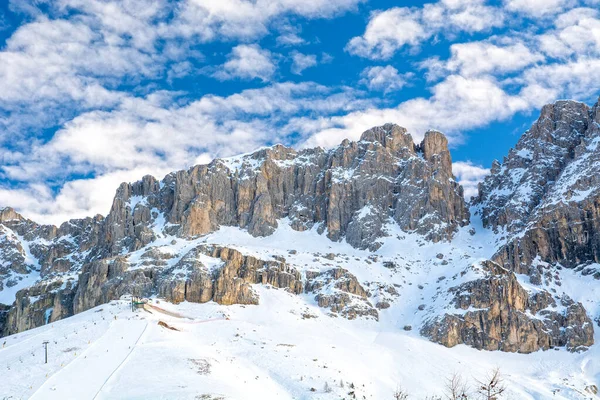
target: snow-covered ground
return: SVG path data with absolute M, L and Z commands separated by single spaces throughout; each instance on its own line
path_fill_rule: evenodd
M 479 272 L 471 265 L 492 255 L 502 239 L 481 227 L 474 216 L 472 225 L 462 229 L 451 243 L 430 243 L 415 235 L 408 235 L 391 225 L 380 249 L 375 253 L 355 249 L 343 242 L 335 244 L 315 229 L 304 232 L 293 231 L 283 219 L 277 231 L 269 237 L 257 238 L 238 228 L 224 227 L 212 234 L 191 241 L 165 236 L 128 257 L 133 268 L 145 268 L 140 258 L 151 247 L 173 255 L 168 264 L 173 265 L 191 249 L 202 242 L 230 246 L 263 259 L 279 255 L 298 271 L 325 270 L 338 266 L 348 269 L 373 295 L 371 302 L 390 301 L 390 308 L 379 311 L 379 321 L 360 319 L 349 321 L 317 306 L 313 294 L 294 295 L 283 290 L 261 285 L 253 286 L 261 299 L 258 306 L 181 303 L 176 306 L 154 298 L 152 303 L 170 312 L 138 310 L 132 313 L 128 299 L 113 302 L 43 327 L 0 339 L 0 399 L 285 399 L 356 399 L 393 400 L 393 392 L 400 386 L 415 400 L 443 394 L 446 379 L 457 372 L 473 385 L 476 379 L 483 379 L 492 369 L 499 367 L 509 389 L 506 399 L 594 399 L 584 388 L 593 385 L 600 386 L 600 350 L 597 343 L 588 352 L 576 354 L 560 349 L 526 355 L 480 351 L 462 345 L 449 349 L 421 337 L 418 331 L 425 319 L 448 311 L 447 289 L 477 277 Z M 555 288 L 582 302 L 593 319 L 600 315 L 600 286 L 597 281 L 570 271 L 561 271 L 562 286 Z M 43 340 L 49 340 L 49 363 L 44 365 Z M 518 277 L 526 288 L 536 290 L 523 275 Z M 394 288 L 397 294 L 389 294 L 381 285 Z M 600 329 L 596 328 L 596 343 L 600 342 Z
M 326 315 L 321 308 L 307 304 L 304 298 L 275 289 L 257 285 L 261 306 L 221 306 L 214 303 L 202 304 L 185 303 L 174 305 L 159 301 L 158 307 L 181 314 L 184 318 L 173 317 L 159 311 L 131 310 L 128 300 L 115 301 L 55 323 L 3 339 L 5 343 L 0 351 L 1 393 L 3 399 L 328 399 L 352 398 L 347 394 L 354 391 L 358 399 L 393 399 L 393 391 L 400 385 L 415 399 L 423 399 L 428 395 L 442 395 L 444 379 L 455 371 L 470 379 L 483 378 L 492 368 L 499 367 L 510 389 L 507 399 L 577 399 L 591 398 L 583 388 L 600 380 L 600 352 L 597 345 L 586 353 L 574 354 L 561 350 L 525 355 L 478 351 L 464 346 L 448 349 L 430 342 L 417 334 L 373 321 L 351 321 Z M 44 365 L 43 340 L 49 340 L 49 363 Z M 308 313 L 316 318 L 305 318 Z

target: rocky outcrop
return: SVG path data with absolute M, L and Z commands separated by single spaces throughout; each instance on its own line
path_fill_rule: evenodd
M 151 266 L 144 266 L 144 262 L 132 267 L 125 258 L 119 257 L 97 261 L 84 266 L 74 300 L 74 312 L 80 312 L 128 294 L 142 297 L 157 294 L 171 302 L 178 303 L 184 301 L 203 303 L 211 300 L 223 305 L 241 304 L 258 304 L 259 300 L 251 285 L 256 284 L 267 284 L 277 288 L 285 289 L 295 294 L 303 293 L 303 286 L 300 273 L 281 260 L 261 260 L 226 247 L 207 245 L 199 245 L 187 253 L 173 265 L 160 266 L 160 257 L 157 251 L 151 252 L 154 256 Z
M 560 101 L 543 107 L 539 118 L 530 129 L 521 138 L 502 163 L 494 162 L 490 175 L 480 184 L 478 197 L 474 203 L 481 205 L 481 213 L 484 225 L 495 229 L 500 226 L 505 227 L 510 231 L 516 231 L 526 227 L 535 208 L 543 202 L 544 196 L 557 180 L 567 165 L 573 161 L 576 153 L 575 149 L 593 126 L 589 108 L 586 104 L 570 101 Z
M 376 250 L 381 244 L 381 238 L 388 235 L 386 225 L 394 221 L 405 231 L 416 232 L 433 241 L 450 240 L 459 227 L 468 223 L 469 215 L 462 196 L 462 189 L 453 178 L 447 140 L 441 133 L 430 131 L 418 146 L 405 129 L 391 123 L 366 131 L 358 142 L 345 141 L 327 152 L 320 148 L 298 151 L 278 145 L 246 155 L 212 162 L 169 174 L 161 182 L 149 175 L 134 183 L 123 183 L 117 190 L 109 215 L 69 221 L 59 227 L 40 225 L 21 216 L 9 207 L 0 211 L 0 290 L 38 280 L 40 286 L 66 278 L 77 280 L 65 298 L 74 298 L 69 309 L 76 313 L 126 294 L 144 295 L 158 293 L 176 302 L 185 300 L 202 302 L 213 300 L 223 304 L 255 304 L 258 300 L 251 287 L 254 283 L 266 283 L 298 293 L 304 290 L 299 273 L 282 262 L 263 261 L 243 256 L 230 249 L 222 249 L 209 256 L 221 259 L 223 266 L 215 270 L 186 255 L 175 264 L 157 254 L 145 254 L 143 265 L 132 268 L 127 259 L 128 254 L 150 246 L 157 240 L 168 235 L 188 240 L 214 231 L 223 226 L 237 226 L 256 236 L 269 236 L 283 219 L 294 229 L 301 231 L 316 226 L 333 241 L 345 240 L 357 248 Z M 40 316 L 26 317 L 32 310 L 24 303 L 16 303 L 8 318 L 14 321 L 19 318 L 35 322 L 11 322 L 16 327 L 29 327 L 41 324 Z M 345 310 L 354 300 L 338 294 L 338 299 L 321 299 L 321 303 L 337 303 L 336 309 Z M 19 296 L 27 296 L 28 291 L 21 291 Z
M 480 185 L 478 197 L 474 203 L 479 206 L 484 225 L 497 230 L 501 228 L 506 230 L 506 243 L 493 258 L 497 262 L 519 273 L 537 273 L 539 262 L 571 267 L 600 261 L 600 113 L 598 104 L 591 108 L 581 103 L 570 101 L 560 101 L 543 108 L 540 117 L 530 130 L 526 132 L 502 163 L 495 163 L 490 176 Z
M 594 343 L 593 324 L 580 302 L 576 303 L 566 296 L 556 299 L 547 291 L 540 291 L 531 295 L 521 286 L 513 273 L 488 260 L 482 266 L 488 275 L 484 278 L 465 283 L 449 290 L 453 298 L 452 303 L 456 311 L 430 320 L 423 326 L 421 333 L 435 342 L 451 347 L 460 344 L 465 344 L 479 349 L 526 353 L 558 347 L 565 347 L 571 351 L 585 350 Z
M 99 233 L 103 224 L 104 218 L 100 216 L 65 222 L 59 227 L 47 225 L 40 225 L 23 217 L 10 208 L 0 209 L 0 258 L 4 264 L 9 264 L 12 271 L 22 275 L 35 271 L 39 272 L 43 278 L 49 278 L 62 274 L 80 266 L 85 257 L 86 253 L 93 249 L 97 248 Z M 0 270 L 0 280 L 2 275 Z
M 369 301 L 370 293 L 366 291 L 358 281 L 356 277 L 343 268 L 336 268 L 323 272 L 307 271 L 306 276 L 307 281 L 305 287 L 305 292 L 316 294 L 315 299 L 319 306 L 330 309 L 332 313 L 341 315 L 346 318 L 351 319 L 355 319 L 359 317 L 378 319 L 378 312 Z
M 215 271 L 213 289 L 213 300 L 220 304 L 258 304 L 258 299 L 252 290 L 250 284 L 268 284 L 274 287 L 286 289 L 295 294 L 302 293 L 302 283 L 300 273 L 286 264 L 284 260 L 263 261 L 252 256 L 247 256 L 234 249 L 217 246 L 204 246 L 199 249 L 210 257 L 217 258 L 223 262 L 223 266 Z
M 154 283 L 153 278 L 156 270 L 152 268 L 130 270 L 126 258 L 120 257 L 116 257 L 111 259 L 105 259 L 92 262 L 83 266 L 79 279 L 79 284 L 73 300 L 73 309 L 75 314 L 119 298 L 124 295 L 132 295 L 140 297 L 150 296 L 154 291 Z
M 0 333 L 4 336 L 13 334 L 47 324 L 64 318 L 73 315 L 73 300 L 76 285 L 72 280 L 66 281 L 56 280 L 52 282 L 42 282 L 31 287 L 18 292 L 16 300 L 13 306 L 6 310 L 4 325 L 0 327 Z

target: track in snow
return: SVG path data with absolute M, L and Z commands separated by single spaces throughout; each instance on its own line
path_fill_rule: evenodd
M 106 385 L 110 385 L 110 379 L 113 375 L 126 360 L 140 340 L 148 325 L 148 321 L 142 320 L 118 320 L 113 322 L 109 330 L 73 361 L 68 364 L 61 370 L 49 378 L 32 396 L 31 400 L 56 399 L 66 400 L 70 399 L 77 400 L 102 398 L 102 392 Z

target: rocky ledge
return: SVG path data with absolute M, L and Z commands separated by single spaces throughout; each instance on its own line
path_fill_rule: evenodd
M 448 347 L 465 344 L 478 349 L 525 353 L 565 346 L 570 351 L 580 351 L 585 350 L 594 343 L 594 335 L 593 324 L 581 303 L 576 303 L 565 295 L 555 299 L 548 291 L 540 290 L 530 295 L 519 283 L 514 273 L 491 261 L 487 261 L 479 264 L 487 276 L 480 279 L 468 282 L 450 289 L 454 311 L 428 321 L 421 330 L 421 334 L 436 342 Z

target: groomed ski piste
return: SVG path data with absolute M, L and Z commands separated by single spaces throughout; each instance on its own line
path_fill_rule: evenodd
M 379 321 L 363 319 L 348 320 L 317 306 L 313 294 L 296 295 L 266 285 L 253 285 L 261 304 L 223 306 L 212 302 L 200 304 L 186 302 L 175 305 L 158 298 L 149 299 L 149 308 L 131 311 L 130 299 L 126 297 L 45 326 L 0 339 L 0 399 L 240 399 L 353 399 L 394 400 L 393 392 L 400 388 L 412 399 L 425 399 L 429 396 L 443 396 L 446 381 L 455 373 L 459 374 L 474 388 L 476 380 L 484 380 L 493 369 L 499 368 L 507 388 L 504 399 L 596 399 L 586 388 L 600 384 L 600 351 L 597 344 L 583 353 L 571 353 L 563 348 L 526 354 L 480 351 L 463 345 L 447 348 L 418 335 L 424 318 L 450 311 L 445 295 L 448 289 L 474 277 L 478 271 L 469 266 L 490 256 L 497 245 L 498 236 L 478 226 L 474 236 L 464 227 L 452 242 L 431 243 L 401 232 L 392 232 L 376 253 L 354 249 L 345 243 L 335 243 L 314 231 L 296 232 L 281 220 L 278 230 L 268 238 L 256 238 L 237 228 L 225 227 L 192 243 L 165 237 L 161 250 L 184 254 L 186 248 L 202 242 L 226 245 L 264 259 L 273 256 L 284 256 L 294 267 L 308 270 L 333 268 L 329 263 L 348 269 L 362 282 L 393 284 L 399 291 L 390 308 L 379 311 Z M 568 270 L 562 270 L 560 289 L 584 305 L 593 319 L 599 315 L 600 289 L 597 281 Z M 399 267 L 394 272 L 381 264 L 385 259 L 395 259 Z M 524 275 L 518 279 L 528 290 L 537 290 Z M 338 254 L 334 262 L 314 255 L 326 253 Z M 44 364 L 43 343 L 48 340 L 48 364 Z M 600 342 L 600 329 L 595 328 L 595 344 Z M 446 264 L 435 257 L 444 253 Z M 130 260 L 135 261 L 136 253 L 131 253 Z

